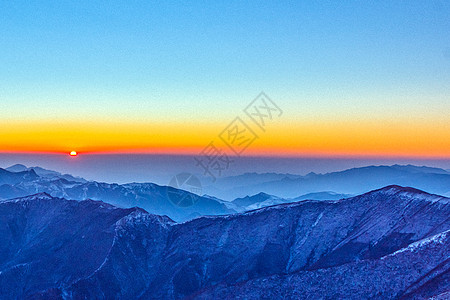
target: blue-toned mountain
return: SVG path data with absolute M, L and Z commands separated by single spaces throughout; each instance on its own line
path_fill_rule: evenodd
M 450 199 L 410 188 L 388 187 L 351 198 L 334 201 L 305 201 L 268 207 L 240 214 L 221 216 L 202 217 L 185 223 L 175 223 L 171 219 L 150 214 L 139 208 L 121 209 L 96 200 L 73 201 L 42 194 L 16 199 L 0 201 L 0 299 L 56 299 L 60 297 L 79 299 L 206 299 L 238 296 L 249 299 L 267 298 L 386 299 L 426 299 L 433 296 L 443 295 L 450 290 L 449 272 L 450 236 Z

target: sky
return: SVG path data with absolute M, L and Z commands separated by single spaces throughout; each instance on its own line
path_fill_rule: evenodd
M 241 154 L 251 156 L 297 157 L 366 157 L 430 159 L 450 160 L 450 3 L 446 1 L 379 1 L 372 3 L 361 1 L 287 1 L 283 2 L 249 1 L 198 1 L 191 3 L 164 1 L 49 1 L 0 1 L 0 152 L 7 154 L 27 153 L 65 155 L 73 150 L 81 155 L 118 154 L 198 154 L 212 141 L 224 151 L 232 152 L 220 136 L 238 116 L 257 137 Z M 279 109 L 262 129 L 243 111 L 263 91 Z

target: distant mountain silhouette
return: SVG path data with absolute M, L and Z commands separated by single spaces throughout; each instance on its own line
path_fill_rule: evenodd
M 305 194 L 329 191 L 339 194 L 359 194 L 385 186 L 393 184 L 405 186 L 413 186 L 429 192 L 441 194 L 446 194 L 450 192 L 450 173 L 443 169 L 426 167 L 393 165 L 394 166 L 372 166 L 350 169 L 342 171 L 323 174 L 319 174 L 311 173 L 305 176 L 297 176 L 289 174 L 284 175 L 280 174 L 264 174 L 248 173 L 243 175 L 223 178 L 216 185 L 204 187 L 205 192 L 216 197 L 231 201 L 236 198 L 240 198 L 262 192 L 280 197 L 285 199 L 298 197 Z
M 58 172 L 50 170 L 45 169 L 40 167 L 31 167 L 29 168 L 24 165 L 20 164 L 17 164 L 4 169 L 11 172 L 23 172 L 33 170 L 37 173 L 36 174 L 42 177 L 58 179 L 58 178 L 62 178 L 67 180 L 69 181 L 82 182 L 86 182 L 88 181 L 80 177 L 75 177 L 71 175 L 67 174 L 62 174 Z
M 19 172 L 10 172 L 0 168 L 0 184 L 13 185 L 23 182 L 28 182 L 33 181 L 39 178 L 39 177 L 34 170 L 30 170 Z
M 332 192 L 317 192 L 315 193 L 310 193 L 294 198 L 291 202 L 297 201 L 308 200 L 337 200 L 350 197 L 354 195 L 346 194 L 340 194 Z

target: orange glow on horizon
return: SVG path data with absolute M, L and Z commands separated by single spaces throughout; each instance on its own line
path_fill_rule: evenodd
M 371 121 L 323 122 L 316 121 L 279 124 L 274 124 L 265 132 L 258 132 L 259 138 L 241 155 L 248 156 L 274 156 L 347 157 L 397 157 L 450 158 L 450 130 L 448 120 L 426 123 L 417 121 L 413 124 L 389 121 L 376 122 Z M 7 153 L 58 153 L 66 155 L 75 149 L 84 154 L 118 154 L 122 153 L 143 154 L 197 155 L 213 140 L 215 146 L 232 154 L 227 147 L 218 137 L 224 126 L 220 121 L 215 124 L 133 124 L 124 123 L 109 124 L 92 122 L 88 124 L 70 123 L 55 126 L 55 124 L 34 122 L 24 123 L 13 123 L 0 124 L 0 152 Z

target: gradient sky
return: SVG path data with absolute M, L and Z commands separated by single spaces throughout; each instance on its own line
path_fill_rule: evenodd
M 269 125 L 245 154 L 285 155 L 390 156 L 450 158 L 450 3 L 446 1 L 378 1 L 374 3 L 359 1 L 313 3 L 309 1 L 280 3 L 231 1 L 199 1 L 187 4 L 164 1 L 41 1 L 32 3 L 24 1 L 0 1 L 0 152 L 68 152 L 72 150 L 88 153 L 197 153 L 220 133 L 260 91 L 265 91 L 283 110 L 283 115 Z

